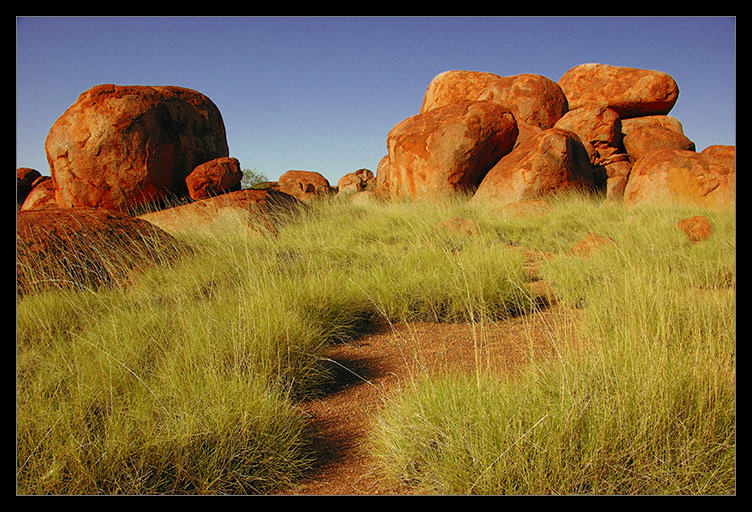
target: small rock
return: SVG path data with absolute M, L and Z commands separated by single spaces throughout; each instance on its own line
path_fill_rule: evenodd
M 713 227 L 709 220 L 705 216 L 697 215 L 678 222 L 677 225 L 687 236 L 691 242 L 699 242 L 705 240 L 711 236 L 713 232 Z

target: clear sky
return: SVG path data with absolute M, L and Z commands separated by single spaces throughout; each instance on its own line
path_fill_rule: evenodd
M 16 17 L 16 167 L 31 167 L 50 175 L 43 143 L 52 124 L 87 88 L 104 83 L 124 85 L 174 85 L 194 89 L 206 95 L 218 106 L 226 127 L 230 155 L 238 158 L 243 169 L 253 169 L 275 180 L 288 169 L 320 171 L 334 186 L 342 175 L 364 167 L 375 171 L 380 158 L 386 154 L 386 137 L 393 125 L 418 112 L 429 81 L 443 70 L 458 69 L 492 72 L 502 76 L 530 73 L 543 75 L 555 81 L 575 65 L 591 62 L 665 71 L 675 79 L 681 92 L 671 115 L 677 118 L 699 151 L 712 144 L 735 145 L 736 81 L 736 44 L 735 17 L 302 17 Z

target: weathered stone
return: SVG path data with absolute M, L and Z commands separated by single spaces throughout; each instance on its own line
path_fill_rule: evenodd
M 630 208 L 643 203 L 675 202 L 692 204 L 704 207 L 718 209 L 735 207 L 735 160 L 726 154 L 698 153 L 693 151 L 672 149 L 663 149 L 651 152 L 642 158 L 632 167 L 624 195 L 625 206 Z
M 125 211 L 169 197 L 187 195 L 185 179 L 196 166 L 218 157 L 229 156 L 224 124 L 217 106 L 201 93 L 180 87 L 120 86 L 107 84 L 96 86 L 84 92 L 54 123 L 47 137 L 45 147 L 54 183 L 57 203 L 62 207 L 99 207 Z
M 624 137 L 623 143 L 625 150 L 630 157 L 630 159 L 634 164 L 650 152 L 662 149 L 675 149 L 680 150 L 695 151 L 695 144 L 683 134 L 679 133 L 672 129 L 659 126 L 645 126 L 634 130 Z
M 204 163 L 196 167 L 186 178 L 186 183 L 190 197 L 195 200 L 203 199 L 228 192 L 240 190 L 243 175 L 238 159 L 231 157 L 220 157 Z
M 146 221 L 119 212 L 93 208 L 53 209 L 24 211 L 18 212 L 16 245 L 17 269 L 17 292 L 24 294 L 32 290 L 60 286 L 88 287 L 124 282 L 134 269 L 164 261 L 183 247 L 176 239 Z
M 715 156 L 722 158 L 728 158 L 732 161 L 735 161 L 735 146 L 731 145 L 712 145 L 705 148 L 702 152 L 702 154 Z
M 621 129 L 623 136 L 625 136 L 637 129 L 647 127 L 663 127 L 674 131 L 677 133 L 684 135 L 683 127 L 679 120 L 672 116 L 666 115 L 652 115 L 640 117 L 621 119 Z
M 302 201 L 309 201 L 318 198 L 325 197 L 333 193 L 332 187 L 326 178 L 320 173 L 314 171 L 288 170 L 279 179 L 276 185 L 276 189 L 284 193 L 292 196 Z
M 570 110 L 583 107 L 607 107 L 617 112 L 622 119 L 650 115 L 665 115 L 672 109 L 678 99 L 679 89 L 673 78 L 665 72 L 592 63 L 576 66 L 565 73 L 558 82 L 568 100 Z
M 363 168 L 345 175 L 339 180 L 337 185 L 338 195 L 347 195 L 375 188 L 375 179 L 373 173 L 368 169 Z
M 705 240 L 711 236 L 713 232 L 713 227 L 709 220 L 704 215 L 698 215 L 678 221 L 677 227 L 685 233 L 690 241 L 695 243 Z
M 496 74 L 486 72 L 459 70 L 449 70 L 436 75 L 430 83 L 426 91 L 419 113 L 424 113 L 435 108 L 446 106 L 461 101 L 478 99 L 479 94 L 484 90 L 491 81 L 500 77 Z
M 55 196 L 52 178 L 47 176 L 42 176 L 32 183 L 32 189 L 21 206 L 20 210 L 23 211 L 58 207 Z
M 593 185 L 592 170 L 587 152 L 578 137 L 570 131 L 551 128 L 526 141 L 500 160 L 488 173 L 481 183 L 471 202 L 489 202 L 501 205 L 529 199 L 538 199 L 561 191 L 591 189 Z
M 31 192 L 34 181 L 41 177 L 41 173 L 35 169 L 27 168 L 18 168 L 17 170 L 16 193 L 17 207 L 22 205 L 29 193 Z
M 554 127 L 555 123 L 564 116 L 569 109 L 567 99 L 559 85 L 555 82 L 541 75 L 533 74 L 521 74 L 510 76 L 493 78 L 477 97 L 468 99 L 488 100 L 496 102 L 510 109 L 518 123 L 523 123 L 530 126 L 539 131 Z
M 388 198 L 390 194 L 388 186 L 388 178 L 390 166 L 389 155 L 387 154 L 381 158 L 377 167 L 377 171 L 375 179 L 376 181 L 374 190 L 378 196 Z
M 224 213 L 229 212 L 239 213 L 246 227 L 255 230 L 259 229 L 266 233 L 276 233 L 279 222 L 287 216 L 303 206 L 302 202 L 287 194 L 271 189 L 247 189 L 222 194 L 175 207 L 142 214 L 138 218 L 145 220 L 159 227 L 165 231 L 173 234 L 193 230 L 197 226 L 222 221 Z
M 568 112 L 555 123 L 555 127 L 573 132 L 578 136 L 588 152 L 592 164 L 596 166 L 605 164 L 612 156 L 620 151 L 622 140 L 621 119 L 615 111 L 605 107 L 581 107 Z
M 392 128 L 387 137 L 389 169 L 384 183 L 392 198 L 407 197 L 438 198 L 475 189 L 488 171 L 500 158 L 511 150 L 517 137 L 518 130 L 514 117 L 508 109 L 489 101 L 460 101 L 407 118 Z
M 606 199 L 610 201 L 619 202 L 623 200 L 624 191 L 628 182 L 629 175 L 631 171 L 632 164 L 626 157 L 624 159 L 613 161 L 593 169 L 594 183 L 596 188 L 602 188 L 605 182 L 606 194 Z

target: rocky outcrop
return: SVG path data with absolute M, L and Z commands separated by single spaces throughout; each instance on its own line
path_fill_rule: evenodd
M 481 92 L 494 80 L 501 77 L 495 73 L 461 70 L 449 70 L 436 75 L 430 82 L 424 95 L 423 101 L 418 113 L 425 113 L 433 109 L 450 105 L 464 100 L 477 100 Z
M 604 165 L 612 160 L 615 155 L 621 153 L 622 140 L 621 117 L 614 111 L 605 107 L 583 107 L 569 111 L 554 124 L 555 128 L 571 131 L 578 136 L 588 152 L 593 166 Z
M 692 204 L 708 208 L 725 208 L 733 205 L 735 200 L 735 159 L 727 153 L 711 151 L 699 153 L 693 151 L 674 149 L 661 149 L 649 153 L 640 159 L 632 168 L 624 194 L 624 202 L 628 209 L 644 203 L 679 202 Z
M 287 170 L 272 187 L 274 189 L 294 197 L 302 201 L 307 201 L 328 196 L 335 193 L 329 182 L 321 173 L 313 171 L 291 170 Z
M 677 84 L 669 74 L 659 71 L 607 65 L 596 63 L 577 65 L 568 71 L 559 79 L 558 83 L 568 100 L 570 110 L 583 107 L 606 107 L 616 112 L 623 118 L 639 117 L 649 115 L 665 115 L 672 109 L 678 99 L 679 91 Z
M 96 207 L 124 211 L 171 196 L 182 196 L 187 194 L 185 179 L 197 166 L 215 158 L 229 156 L 224 124 L 219 110 L 211 100 L 199 92 L 179 87 L 98 85 L 84 92 L 53 124 L 46 140 L 45 148 L 54 184 L 57 203 L 62 207 Z
M 661 126 L 644 126 L 629 132 L 624 138 L 623 142 L 625 150 L 629 155 L 632 162 L 635 163 L 651 152 L 661 149 L 672 149 L 692 151 L 696 150 L 694 142 L 693 142 L 683 134 L 678 132 L 673 129 Z
M 554 128 L 544 131 L 524 142 L 501 160 L 489 171 L 472 199 L 472 202 L 502 205 L 524 200 L 536 199 L 567 190 L 587 190 L 593 187 L 592 169 L 587 151 L 576 135 L 569 131 Z
M 183 249 L 178 241 L 152 224 L 122 213 L 95 208 L 59 208 L 55 209 L 22 211 L 17 216 L 16 256 L 17 260 L 17 292 L 21 294 L 49 287 L 88 287 L 105 285 L 121 282 L 135 269 L 161 262 Z
M 238 159 L 231 157 L 221 157 L 209 161 L 198 166 L 186 177 L 186 183 L 190 197 L 195 200 L 203 199 L 225 193 L 240 190 L 243 175 Z
M 32 187 L 26 198 L 20 208 L 21 211 L 52 208 L 58 207 L 55 197 L 52 178 L 48 176 L 41 176 L 32 183 Z
M 182 205 L 143 214 L 138 217 L 155 225 L 167 232 L 174 234 L 193 229 L 198 225 L 205 225 L 222 219 L 227 212 L 239 214 L 244 226 L 252 230 L 275 234 L 278 226 L 287 216 L 303 208 L 303 203 L 291 195 L 271 189 L 246 189 L 215 196 Z M 238 217 L 232 219 L 237 221 Z
M 389 133 L 387 139 L 389 166 L 384 185 L 391 197 L 432 198 L 444 197 L 454 193 L 472 191 L 478 186 L 488 171 L 500 158 L 511 150 L 517 138 L 517 126 L 513 115 L 509 110 L 491 101 L 463 101 L 434 108 L 406 119 L 396 125 Z
M 683 127 L 680 121 L 674 117 L 669 115 L 649 115 L 645 116 L 632 118 L 625 118 L 621 119 L 621 127 L 622 135 L 626 136 L 638 129 L 649 127 L 660 127 L 672 130 L 680 134 L 684 135 Z
M 372 171 L 368 169 L 364 168 L 345 175 L 338 181 L 337 186 L 338 195 L 349 195 L 368 190 L 373 190 L 376 185 L 376 180 Z
M 493 101 L 507 107 L 512 111 L 519 126 L 533 127 L 530 130 L 536 132 L 554 127 L 555 123 L 568 112 L 569 108 L 567 99 L 560 86 L 555 82 L 544 76 L 535 74 L 520 74 L 511 76 L 498 77 L 490 81 L 486 87 L 476 99 Z

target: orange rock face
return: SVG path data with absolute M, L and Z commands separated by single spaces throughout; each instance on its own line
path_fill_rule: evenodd
M 555 82 L 541 75 L 533 74 L 521 74 L 505 77 L 499 77 L 491 80 L 487 86 L 480 94 L 477 99 L 494 101 L 509 108 L 513 113 L 518 123 L 523 123 L 539 130 L 551 129 L 557 121 L 568 112 L 569 108 L 567 99 L 559 85 Z
M 568 112 L 556 122 L 554 127 L 574 132 L 580 139 L 587 150 L 593 165 L 601 165 L 607 163 L 613 155 L 620 151 L 622 140 L 621 119 L 615 111 L 605 107 L 581 107 Z
M 635 163 L 649 153 L 659 149 L 674 149 L 691 151 L 695 151 L 695 144 L 683 134 L 679 133 L 672 129 L 660 126 L 644 126 L 634 130 L 624 137 L 623 144 L 626 151 L 630 156 L 631 161 Z
M 324 176 L 317 172 L 313 171 L 289 170 L 284 173 L 279 179 L 276 185 L 277 190 L 303 201 L 306 201 L 331 194 L 333 191 L 328 181 Z
M 52 179 L 46 176 L 42 176 L 35 181 L 31 190 L 21 206 L 21 211 L 33 210 L 47 208 L 57 208 Z
M 347 174 L 340 178 L 337 184 L 338 194 L 352 194 L 375 188 L 375 178 L 372 172 L 368 169 L 363 168 Z
M 196 166 L 215 158 L 228 156 L 225 128 L 219 110 L 207 97 L 195 91 L 178 87 L 169 87 L 98 85 L 84 92 L 51 127 L 45 146 L 54 184 L 57 202 L 62 207 L 98 207 L 122 210 L 153 202 L 169 195 L 183 195 L 187 193 L 185 179 Z
M 621 128 L 623 136 L 625 136 L 638 129 L 646 127 L 660 127 L 669 129 L 683 135 L 684 133 L 683 127 L 680 121 L 672 116 L 664 115 L 653 115 L 634 118 L 621 119 Z
M 735 205 L 735 160 L 726 154 L 698 153 L 692 151 L 672 149 L 662 149 L 649 153 L 638 161 L 632 168 L 624 194 L 624 202 L 628 209 L 642 203 L 655 202 L 683 202 L 709 208 L 725 208 Z
M 186 183 L 189 194 L 193 200 L 203 199 L 227 192 L 240 190 L 243 174 L 240 168 L 240 163 L 236 158 L 228 157 L 221 157 L 209 161 L 196 167 L 186 178 Z
M 387 189 L 392 197 L 435 198 L 472 190 L 477 186 L 491 167 L 513 148 L 518 132 L 514 117 L 508 109 L 490 101 L 460 101 L 410 117 L 397 124 L 389 133 L 387 139 L 388 159 L 388 172 L 379 169 L 386 174 L 381 185 Z
M 568 100 L 570 109 L 585 107 L 606 107 L 616 111 L 623 119 L 648 115 L 665 115 L 672 109 L 678 98 L 679 89 L 672 77 L 666 73 L 658 71 L 598 64 L 582 64 L 567 71 L 558 82 Z
M 441 73 L 434 77 L 427 88 L 419 113 L 424 113 L 435 108 L 446 106 L 461 101 L 478 99 L 479 94 L 494 80 L 501 77 L 493 73 L 461 70 L 450 70 Z
M 19 212 L 17 219 L 17 289 L 19 293 L 49 286 L 96 286 L 112 283 L 125 278 L 132 269 L 148 264 L 154 264 L 175 253 L 181 246 L 174 238 L 148 222 L 118 212 L 94 208 L 66 208 Z
M 503 158 L 491 169 L 481 183 L 472 200 L 474 202 L 487 202 L 502 205 L 524 200 L 537 199 L 561 191 L 592 188 L 593 184 L 592 167 L 586 150 L 576 135 L 569 131 L 553 128 L 542 132 L 538 135 L 524 142 Z
M 677 227 L 685 233 L 691 242 L 699 242 L 705 240 L 711 236 L 713 232 L 713 227 L 709 220 L 704 215 L 699 215 L 688 218 L 682 220 L 677 223 Z
M 301 202 L 292 196 L 275 190 L 247 189 L 222 194 L 175 207 L 142 214 L 138 218 L 147 221 L 168 232 L 181 232 L 197 224 L 209 222 L 219 217 L 218 213 L 224 210 L 233 210 L 238 211 L 245 215 L 250 227 L 260 227 L 269 232 L 275 233 L 278 214 L 288 213 L 303 206 Z
M 518 133 L 517 144 L 545 129 L 553 127 L 554 123 L 568 111 L 567 99 L 557 83 L 541 75 L 533 74 L 522 74 L 510 76 L 500 76 L 494 73 L 459 70 L 451 70 L 439 74 L 432 80 L 425 94 L 420 113 L 425 113 L 433 109 L 450 105 L 462 101 L 491 101 L 499 104 L 512 112 L 517 123 Z

